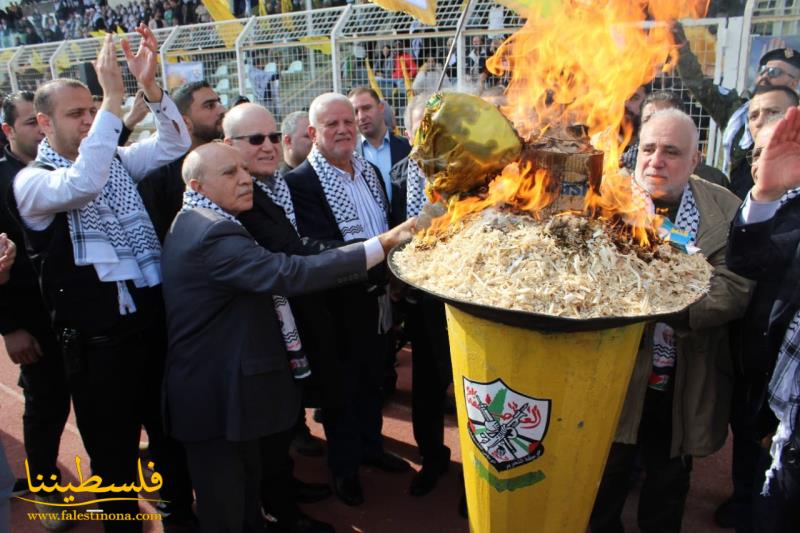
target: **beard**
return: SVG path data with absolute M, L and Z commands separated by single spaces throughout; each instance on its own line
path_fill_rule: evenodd
M 192 136 L 197 139 L 205 143 L 211 142 L 217 140 L 223 139 L 224 135 L 220 124 L 216 124 L 211 126 L 203 125 L 194 125 Z

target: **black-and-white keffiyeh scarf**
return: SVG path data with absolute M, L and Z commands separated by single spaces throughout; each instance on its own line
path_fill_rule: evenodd
M 305 355 L 288 300 L 284 296 L 272 295 L 273 305 L 279 321 L 284 342 L 289 357 L 294 379 L 302 379 L 310 376 L 311 372 L 306 355 Z M 192 190 L 186 190 L 184 194 L 181 212 L 188 211 L 195 208 L 207 208 L 242 227 L 242 225 L 234 216 L 224 210 L 203 194 Z
M 652 359 L 653 357 L 653 366 L 648 386 L 653 389 L 662 391 L 667 389 L 675 367 L 677 356 L 677 350 L 674 331 L 667 323 L 657 322 L 654 327 Z M 690 244 L 694 244 L 699 226 L 700 216 L 690 185 L 687 183 L 684 189 L 674 223 L 675 227 L 687 233 L 691 240 Z M 649 194 L 632 178 L 632 185 L 634 192 L 644 203 L 648 212 L 654 213 L 655 207 Z
M 333 213 L 341 233 L 345 241 L 368 237 L 353 201 L 343 186 L 335 169 L 319 151 L 315 145 L 308 156 L 308 161 L 318 176 L 328 203 Z M 353 152 L 352 157 L 359 163 L 362 170 L 362 176 L 376 202 L 384 212 L 388 212 L 383 191 L 378 178 L 370 164 L 359 154 Z
M 319 178 L 324 193 L 344 240 L 364 239 L 369 237 L 360 218 L 352 199 L 340 181 L 339 173 L 314 145 L 307 159 Z M 361 168 L 361 176 L 364 180 L 377 204 L 388 217 L 388 209 L 380 180 L 371 165 L 360 155 L 354 152 L 352 156 L 355 164 L 354 171 Z M 379 334 L 387 333 L 392 326 L 391 304 L 388 294 L 384 294 L 378 297 L 379 311 L 377 330 Z
M 278 170 L 272 177 L 265 178 L 264 180 L 253 177 L 254 184 L 264 191 L 267 195 L 274 203 L 282 208 L 287 218 L 293 227 L 297 230 L 297 225 L 294 207 L 290 191 L 287 183 Z
M 406 191 L 407 219 L 418 215 L 427 201 L 424 189 L 426 177 L 416 162 L 409 157 L 407 171 Z
M 161 247 L 156 233 L 132 178 L 118 157 L 114 157 L 111 162 L 109 179 L 99 194 L 84 207 L 66 212 L 76 266 L 93 265 L 101 282 L 116 282 L 118 291 L 119 313 L 125 315 L 136 311 L 136 306 L 126 286 L 126 280 L 132 281 L 136 287 L 152 287 L 161 284 Z M 46 165 L 57 168 L 69 168 L 75 163 L 55 152 L 46 138 L 40 143 L 36 160 Z
M 768 399 L 769 405 L 779 422 L 778 426 L 770 447 L 772 462 L 766 473 L 765 481 L 762 490 L 762 495 L 769 496 L 769 485 L 771 480 L 782 466 L 781 461 L 781 452 L 796 430 L 797 415 L 800 410 L 800 310 L 796 313 L 788 327 L 779 351 L 774 371 L 768 386 Z M 800 195 L 800 188 L 788 190 L 780 200 L 782 206 L 789 201 Z

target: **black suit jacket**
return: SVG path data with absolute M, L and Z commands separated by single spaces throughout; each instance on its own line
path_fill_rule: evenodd
M 271 253 L 258 245 L 243 227 L 208 209 L 195 209 L 178 214 L 164 244 L 162 259 L 163 291 L 167 314 L 169 349 L 165 371 L 165 416 L 170 433 L 180 440 L 189 442 L 220 438 L 232 441 L 246 441 L 290 429 L 296 422 L 300 406 L 300 391 L 291 374 L 287 354 L 271 296 L 275 293 L 289 297 L 355 282 L 366 277 L 366 256 L 362 245 L 347 246 L 312 256 L 302 257 Z
M 304 381 L 304 398 L 306 405 L 313 406 L 333 407 L 339 404 L 342 398 L 341 383 L 341 367 L 337 363 L 333 346 L 335 339 L 330 313 L 326 307 L 324 299 L 320 294 L 309 294 L 290 297 L 290 304 L 303 347 L 308 356 L 312 374 L 309 380 Z M 287 218 L 282 208 L 273 202 L 263 190 L 256 186 L 253 190 L 253 208 L 241 214 L 237 217 L 247 230 L 261 246 L 272 252 L 290 255 L 314 255 L 328 249 L 344 246 L 343 241 L 321 241 L 305 237 L 301 238 Z

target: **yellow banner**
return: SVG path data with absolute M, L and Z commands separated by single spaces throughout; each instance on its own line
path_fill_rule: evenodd
M 370 0 L 375 4 L 389 11 L 400 11 L 406 13 L 427 25 L 436 26 L 436 0 Z
M 37 71 L 41 74 L 44 75 L 46 71 L 47 67 L 38 51 L 34 50 L 31 56 L 31 68 Z
M 371 88 L 376 92 L 379 97 L 379 99 L 383 101 L 384 99 L 382 92 L 378 84 L 373 70 L 371 66 L 368 58 L 365 58 L 365 62 L 369 83 Z
M 413 99 L 412 82 L 407 71 L 406 62 L 406 56 L 399 57 L 401 70 L 407 95 L 408 100 Z
M 332 55 L 331 44 L 329 41 L 324 41 L 325 37 L 313 36 L 305 36 L 298 39 L 307 48 L 318 51 L 326 55 Z
M 532 9 L 537 9 L 541 16 L 545 17 L 551 14 L 556 9 L 561 8 L 563 0 L 497 0 L 497 2 L 520 14 L 520 15 L 527 16 L 528 11 Z
M 214 22 L 237 20 L 230 10 L 227 0 L 202 0 L 210 15 Z M 243 28 L 242 24 L 226 24 L 225 26 L 216 28 L 219 36 L 228 48 L 234 49 L 236 39 Z

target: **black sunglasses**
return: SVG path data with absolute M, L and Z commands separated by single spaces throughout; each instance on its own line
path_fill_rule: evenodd
M 767 78 L 773 79 L 785 74 L 786 75 L 793 79 L 797 78 L 779 67 L 763 65 L 759 68 L 758 75 L 762 76 L 766 74 Z
M 254 146 L 261 146 L 264 142 L 268 137 L 272 144 L 279 144 L 281 139 L 281 132 L 274 132 L 269 134 L 257 134 L 247 135 L 232 137 L 229 139 L 234 140 L 247 139 L 248 143 Z

